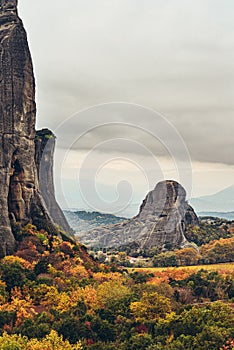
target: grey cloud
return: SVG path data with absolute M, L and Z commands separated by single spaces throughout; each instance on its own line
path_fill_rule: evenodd
M 66 2 L 62 0 L 38 1 L 20 0 L 20 13 L 29 34 L 30 44 L 32 50 L 37 81 L 38 127 L 47 126 L 56 131 L 58 125 L 72 114 L 85 107 L 104 102 L 115 101 L 133 102 L 154 108 L 166 116 L 180 132 L 189 149 L 192 159 L 202 161 L 234 163 L 232 152 L 234 148 L 233 134 L 234 124 L 233 112 L 234 80 L 234 2 L 229 0 L 70 0 Z M 87 149 L 104 139 L 118 136 L 120 132 L 110 128 L 94 131 L 80 142 L 79 147 Z M 159 143 L 144 134 L 122 129 L 122 135 L 134 138 L 160 156 L 166 152 Z M 66 130 L 62 136 L 62 147 L 69 140 L 73 131 Z M 137 124 L 144 116 L 134 114 L 130 116 Z M 79 129 L 79 118 L 74 126 Z

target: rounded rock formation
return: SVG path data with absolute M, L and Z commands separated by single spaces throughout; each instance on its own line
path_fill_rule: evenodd
M 147 251 L 156 247 L 159 251 L 183 247 L 189 245 L 189 243 L 184 235 L 185 230 L 188 224 L 194 226 L 198 225 L 198 219 L 193 209 L 186 200 L 186 191 L 179 183 L 173 180 L 167 180 L 158 183 L 154 189 L 148 193 L 141 206 L 138 215 L 131 219 L 125 222 L 110 226 L 102 227 L 93 230 L 82 234 L 79 238 L 81 242 L 93 247 L 118 247 L 135 242 L 139 248 Z

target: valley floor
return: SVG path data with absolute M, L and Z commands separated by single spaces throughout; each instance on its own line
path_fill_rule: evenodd
M 227 273 L 234 272 L 234 262 L 229 262 L 231 263 L 221 263 L 217 264 L 199 265 L 189 266 L 169 267 L 159 267 L 147 268 L 149 267 L 141 268 L 128 268 L 128 271 L 131 272 L 137 271 L 138 272 L 152 273 L 156 272 L 171 271 L 179 270 L 184 271 L 185 269 L 192 272 L 193 273 L 198 271 L 202 269 L 209 271 L 216 271 L 220 273 Z

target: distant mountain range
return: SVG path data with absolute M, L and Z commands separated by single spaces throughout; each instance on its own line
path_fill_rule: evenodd
M 232 212 L 214 212 L 210 211 L 212 212 L 198 212 L 198 216 L 201 217 L 213 217 L 229 220 L 234 220 L 234 211 Z
M 165 250 L 188 246 L 191 246 L 184 235 L 187 225 L 198 226 L 198 219 L 192 208 L 186 200 L 186 191 L 180 184 L 173 180 L 166 180 L 158 183 L 153 190 L 147 194 L 140 207 L 138 215 L 128 220 L 111 215 L 97 213 L 78 212 L 67 215 L 67 218 L 72 227 L 76 229 L 79 241 L 89 247 L 102 248 L 110 248 L 123 246 L 134 244 L 138 250 L 150 251 L 156 247 L 160 250 Z M 84 223 L 82 231 L 76 215 L 80 216 L 80 222 Z M 91 223 L 84 220 L 91 220 L 92 228 L 87 230 L 88 225 Z M 71 220 L 76 220 L 76 228 Z
M 224 214 L 227 212 L 233 212 L 234 210 L 234 185 L 233 185 L 229 187 L 212 195 L 209 195 L 196 198 L 191 198 L 190 203 L 198 214 L 200 215 L 205 213 L 209 213 L 216 214 L 220 214 L 215 216 L 223 215 L 221 217 L 225 218 Z M 228 213 L 229 216 L 234 214 L 234 213 Z
M 214 194 L 191 199 L 190 203 L 194 208 L 196 212 L 199 216 L 209 216 L 221 218 L 228 220 L 234 220 L 234 185 L 225 189 Z M 73 210 L 64 210 L 64 213 L 69 224 L 78 234 L 93 230 L 94 229 L 101 226 L 107 226 L 112 225 L 123 222 L 128 219 L 124 217 L 120 217 L 110 214 L 106 214 L 98 212 L 91 212 L 84 210 Z
M 74 230 L 75 232 L 79 234 L 79 233 L 89 231 L 100 226 L 104 226 L 111 225 L 125 221 L 127 219 L 123 217 L 119 217 L 111 214 L 106 214 L 98 212 L 90 212 L 82 210 L 83 211 L 75 211 L 65 210 L 64 213 L 69 224 Z

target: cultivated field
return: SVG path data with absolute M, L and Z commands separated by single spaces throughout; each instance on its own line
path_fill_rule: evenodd
M 204 265 L 188 266 L 172 267 L 168 267 L 142 268 L 128 268 L 129 273 L 130 272 L 136 272 L 134 271 L 141 272 L 150 273 L 165 272 L 182 271 L 186 270 L 192 272 L 190 273 L 196 272 L 202 269 L 208 270 L 211 271 L 217 271 L 221 273 L 234 272 L 234 262 L 230 262 L 232 263 L 226 263 L 214 264 Z

